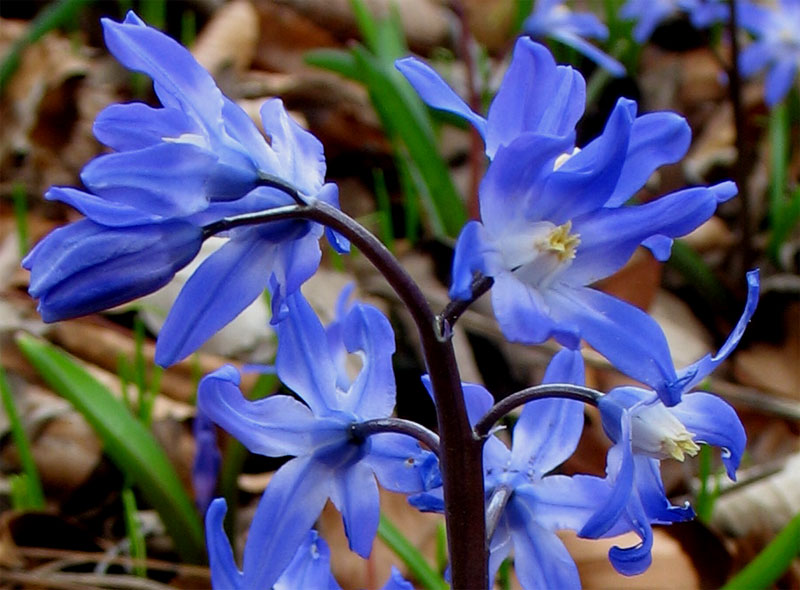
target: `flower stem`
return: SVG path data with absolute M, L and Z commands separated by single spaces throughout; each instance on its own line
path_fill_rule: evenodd
M 355 437 L 364 438 L 371 435 L 386 432 L 390 432 L 404 434 L 414 438 L 426 446 L 438 457 L 440 443 L 438 435 L 421 425 L 415 422 L 403 419 L 395 418 L 384 418 L 380 419 L 374 419 L 354 424 L 350 427 Z
M 487 436 L 496 422 L 512 410 L 531 401 L 549 398 L 558 398 L 578 400 L 596 406 L 598 401 L 603 394 L 596 390 L 587 387 L 569 384 L 544 384 L 527 388 L 510 395 L 494 405 L 475 425 L 474 429 L 475 435 L 482 438 Z
M 452 583 L 452 588 L 488 588 L 488 549 L 486 538 L 482 452 L 483 440 L 475 436 L 469 423 L 454 351 L 450 340 L 439 338 L 436 318 L 418 285 L 380 240 L 343 212 L 317 199 L 306 205 L 293 205 L 224 219 L 204 227 L 204 235 L 208 236 L 239 226 L 289 219 L 304 219 L 320 223 L 350 240 L 382 274 L 408 309 L 417 327 L 424 357 L 435 399 L 440 440 L 440 461 L 443 483 Z

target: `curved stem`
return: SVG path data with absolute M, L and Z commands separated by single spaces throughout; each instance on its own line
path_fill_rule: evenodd
M 461 315 L 467 310 L 470 305 L 488 291 L 494 283 L 493 278 L 478 274 L 473 281 L 471 287 L 471 297 L 466 300 L 456 300 L 450 301 L 442 312 L 436 316 L 436 327 L 440 338 L 449 339 L 452 334 L 452 328 Z
M 568 384 L 543 384 L 522 390 L 510 395 L 494 405 L 475 425 L 474 429 L 475 435 L 482 438 L 487 436 L 495 423 L 512 410 L 526 403 L 540 399 L 553 398 L 573 399 L 596 406 L 603 393 L 587 387 Z
M 390 432 L 404 434 L 414 438 L 426 446 L 438 457 L 440 452 L 438 435 L 421 425 L 415 422 L 403 419 L 395 418 L 384 418 L 380 419 L 374 419 L 359 423 L 355 423 L 350 427 L 355 437 L 365 438 L 371 435 L 379 433 Z
M 446 511 L 446 522 L 453 588 L 486 588 L 488 584 L 488 548 L 486 540 L 482 451 L 483 440 L 475 436 L 468 419 L 454 350 L 449 340 L 439 338 L 436 318 L 420 288 L 380 240 L 343 212 L 318 199 L 306 205 L 293 205 L 262 212 L 227 218 L 204 227 L 204 237 L 238 226 L 295 218 L 318 222 L 348 238 L 382 274 L 408 309 L 417 328 L 435 399 L 440 440 L 440 462 Z

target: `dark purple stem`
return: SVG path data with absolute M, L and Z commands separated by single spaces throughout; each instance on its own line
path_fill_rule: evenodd
M 456 300 L 450 301 L 442 312 L 436 316 L 437 325 L 437 329 L 441 338 L 449 338 L 452 333 L 452 328 L 460 316 L 467 310 L 470 305 L 488 291 L 492 286 L 494 282 L 492 278 L 477 274 L 474 279 L 471 286 L 471 298 L 464 300 Z
M 418 285 L 382 243 L 362 226 L 341 211 L 321 201 L 313 201 L 307 205 L 294 205 L 262 212 L 227 218 L 204 227 L 204 235 L 208 236 L 234 227 L 287 219 L 305 219 L 323 224 L 350 240 L 383 275 L 406 306 L 416 324 L 436 403 L 440 445 L 440 463 L 443 481 L 447 534 L 453 589 L 488 588 L 488 552 L 484 506 L 484 490 L 482 456 L 483 439 L 475 436 L 468 421 L 459 373 L 451 340 L 439 337 L 436 318 Z
M 438 435 L 421 425 L 412 421 L 396 418 L 384 418 L 380 419 L 374 419 L 359 423 L 355 423 L 351 427 L 354 436 L 361 438 L 365 438 L 371 435 L 381 433 L 388 432 L 404 434 L 414 438 L 430 449 L 435 455 L 439 456 L 440 450 L 440 441 Z
M 475 425 L 474 429 L 475 435 L 482 438 L 487 436 L 496 422 L 514 409 L 531 401 L 548 398 L 554 398 L 571 399 L 595 405 L 603 394 L 596 390 L 578 385 L 553 383 L 555 384 L 544 384 L 524 389 L 508 396 L 493 406 Z

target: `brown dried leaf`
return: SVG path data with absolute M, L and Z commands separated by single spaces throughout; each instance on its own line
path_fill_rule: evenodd
M 246 0 L 235 0 L 224 5 L 213 13 L 213 17 L 198 36 L 192 48 L 192 54 L 202 66 L 215 75 L 231 67 L 236 73 L 242 73 L 249 67 L 255 54 L 259 35 L 259 15 L 252 3 Z

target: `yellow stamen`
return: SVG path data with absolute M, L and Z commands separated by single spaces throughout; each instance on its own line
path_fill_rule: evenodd
M 575 258 L 577 246 L 580 244 L 580 235 L 571 233 L 572 224 L 570 220 L 557 227 L 550 232 L 546 238 L 536 245 L 541 251 L 554 252 L 560 263 Z
M 694 456 L 699 452 L 700 448 L 692 439 L 691 433 L 687 432 L 675 438 L 665 438 L 662 442 L 662 448 L 665 453 L 677 460 L 682 462 L 685 458 L 685 455 Z

